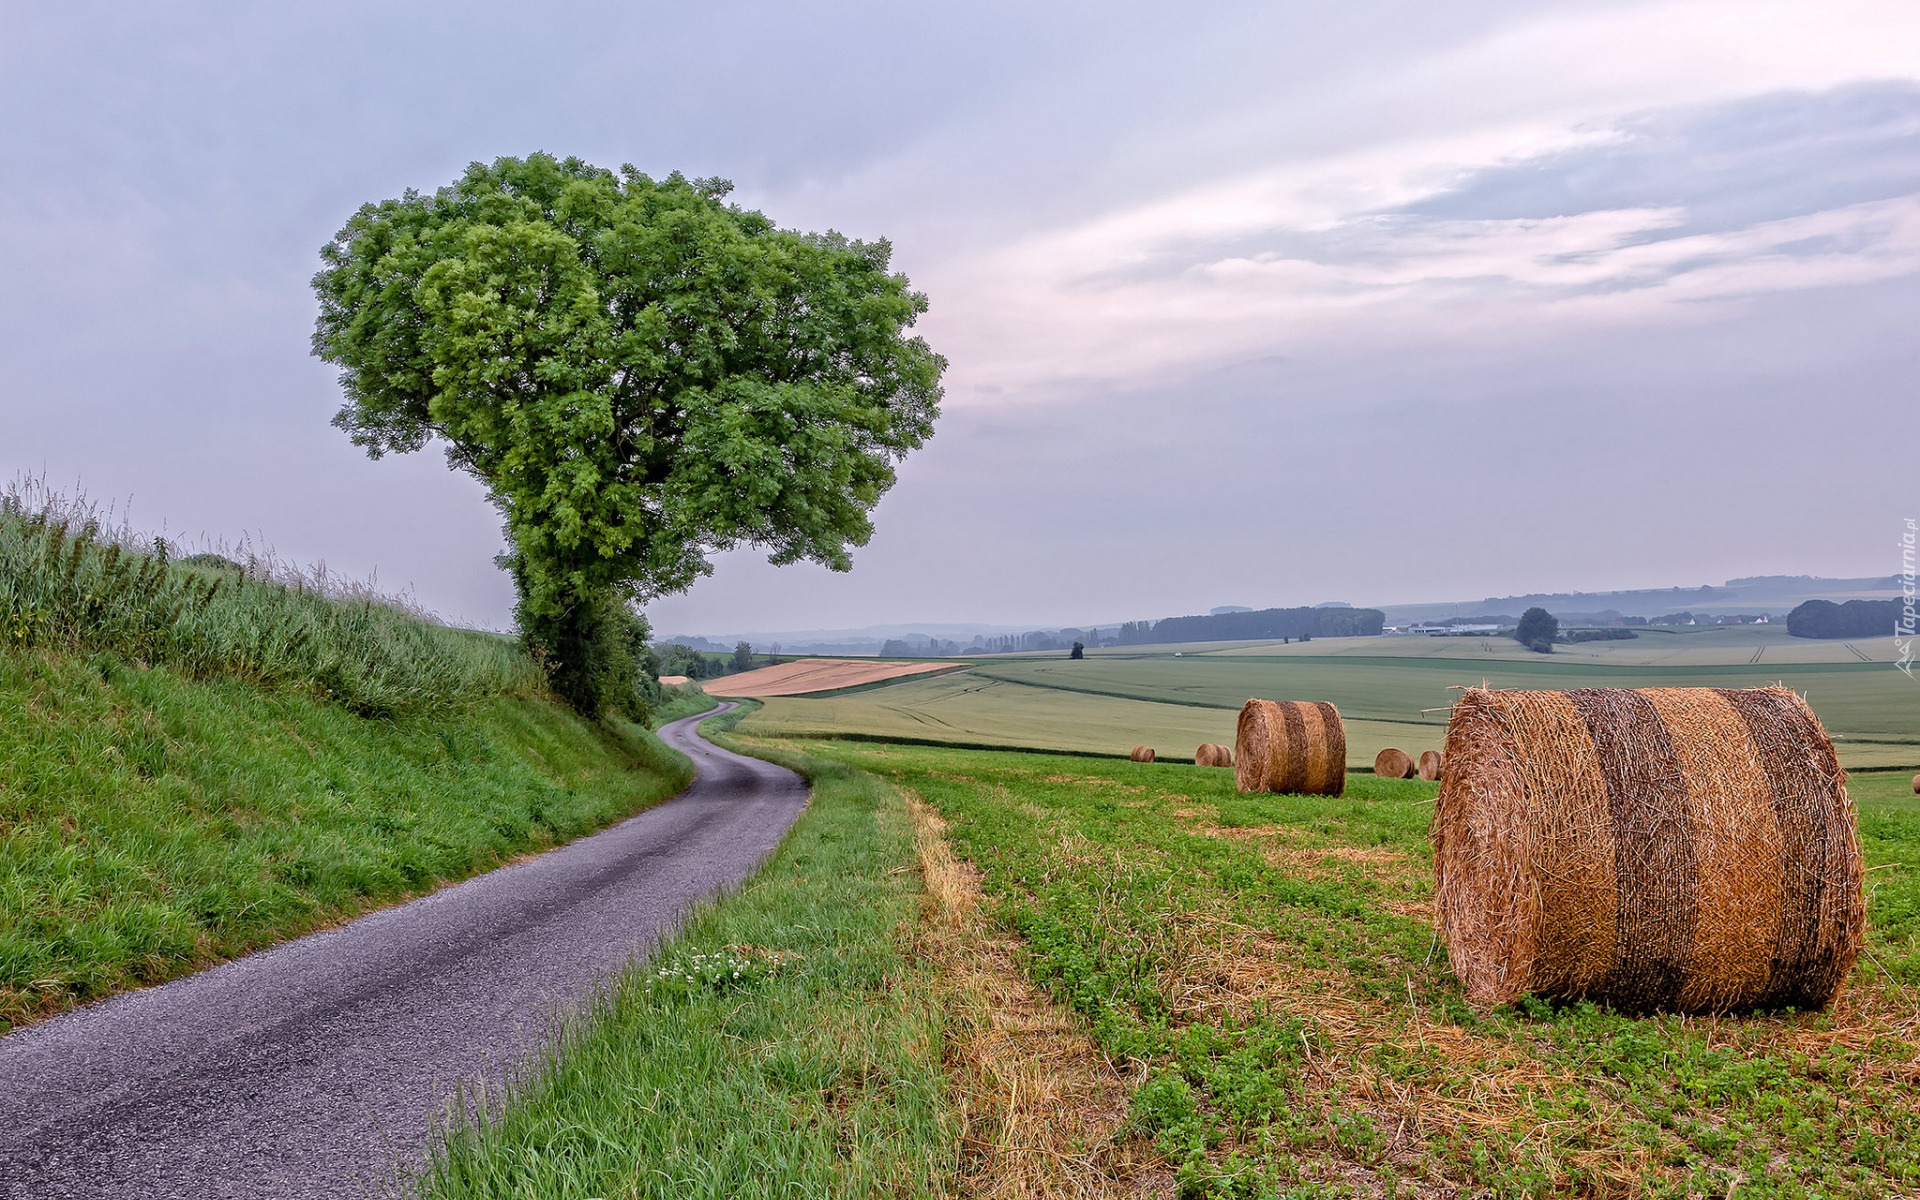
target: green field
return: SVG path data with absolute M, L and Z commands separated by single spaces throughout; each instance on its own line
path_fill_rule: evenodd
M 1849 768 L 1920 766 L 1920 684 L 1883 662 L 1865 661 L 1848 648 L 1885 652 L 1886 646 L 1790 639 L 1769 627 L 1708 627 L 1693 633 L 1650 632 L 1634 640 L 1560 647 L 1552 656 L 1533 655 L 1508 639 L 1396 638 L 1320 639 L 1302 646 L 1206 644 L 1105 650 L 1077 662 L 1061 656 L 985 658 L 967 672 L 836 697 L 772 699 L 741 728 L 746 733 L 773 736 L 852 734 L 950 743 L 1120 753 L 1137 744 L 1154 745 L 1163 758 L 1186 757 L 1202 741 L 1231 742 L 1237 710 L 1248 697 L 1330 700 L 1347 721 L 1349 762 L 1364 767 L 1389 744 L 1413 752 L 1440 748 L 1454 689 L 1470 685 L 1541 688 L 1683 686 L 1750 687 L 1784 683 L 1805 695 L 1834 737 Z
M 1180 1197 L 1488 1196 L 1857 1197 L 1912 1195 L 1920 1180 L 1920 1113 L 1912 1086 L 1919 880 L 1920 814 L 1901 777 L 1870 774 L 1856 786 L 1870 889 L 1871 948 L 1833 1013 L 1690 1018 L 1629 1018 L 1586 1004 L 1469 1008 L 1432 931 L 1431 783 L 1356 778 L 1341 799 L 1237 794 L 1230 771 L 976 751 L 821 742 L 805 748 L 872 771 L 944 813 L 954 851 L 977 865 L 995 917 L 1024 940 L 1026 972 L 1081 1015 L 1100 1050 L 1134 1086 L 1130 1117 L 1117 1136 L 1148 1140 L 1177 1174 Z

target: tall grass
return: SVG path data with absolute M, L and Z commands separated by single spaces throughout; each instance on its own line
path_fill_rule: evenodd
M 141 538 L 124 522 L 116 526 L 84 498 L 67 498 L 29 480 L 0 492 L 0 648 L 113 654 L 198 679 L 233 678 L 259 687 L 300 692 L 367 716 L 384 716 L 501 694 L 535 694 L 544 688 L 537 666 L 508 638 L 440 626 L 404 602 L 331 577 L 322 568 L 300 571 L 265 555 L 203 553 L 180 559 L 165 538 Z

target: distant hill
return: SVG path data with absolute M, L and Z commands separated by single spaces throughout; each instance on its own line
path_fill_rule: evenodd
M 1660 617 L 1677 617 L 1679 624 L 1739 616 L 1781 618 L 1807 600 L 1885 600 L 1899 595 L 1899 577 L 1832 578 L 1772 575 L 1732 579 L 1721 585 L 1602 592 L 1544 593 L 1454 601 L 1352 608 L 1337 600 L 1308 608 L 1254 610 L 1237 604 L 1215 607 L 1208 615 L 1059 627 L 940 623 L 879 625 L 855 629 L 661 636 L 657 643 L 678 642 L 702 651 L 728 653 L 743 639 L 762 652 L 777 645 L 784 654 L 925 657 L 1065 649 L 1078 639 L 1091 645 L 1365 635 L 1380 632 L 1382 625 L 1404 626 L 1460 618 L 1509 625 L 1529 607 L 1544 607 L 1566 626 L 1605 625 L 1632 618 L 1658 623 Z
M 1886 599 L 1898 594 L 1898 576 L 1849 578 L 1773 575 L 1731 579 L 1722 585 L 1691 588 L 1644 589 L 1606 592 L 1542 593 L 1453 602 L 1380 606 L 1390 624 L 1403 624 L 1490 612 L 1520 612 L 1529 607 L 1544 607 L 1565 623 L 1571 618 L 1617 619 L 1627 617 L 1653 618 L 1678 611 L 1712 615 L 1750 614 L 1782 616 L 1807 600 Z

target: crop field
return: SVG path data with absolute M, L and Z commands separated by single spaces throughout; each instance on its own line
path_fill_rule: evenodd
M 766 697 L 799 695 L 859 687 L 889 680 L 952 670 L 955 664 L 934 662 L 882 661 L 867 659 L 804 659 L 748 671 L 708 681 L 703 688 L 710 695 L 728 697 Z
M 1893 662 L 1896 654 L 1891 636 L 1848 641 L 1793 638 L 1782 623 L 1765 625 L 1637 628 L 1637 638 L 1556 645 L 1554 660 L 1625 666 L 1800 665 L 1818 663 Z M 1208 644 L 1200 652 L 1228 656 L 1290 657 L 1295 656 L 1362 656 L 1427 657 L 1481 661 L 1489 659 L 1532 661 L 1541 657 L 1509 637 L 1404 635 L 1372 638 L 1318 639 L 1310 642 L 1285 644 L 1276 642 Z M 1154 647 L 1155 652 L 1191 651 L 1185 646 Z M 1111 648 L 1102 654 L 1125 654 L 1125 648 Z
M 1124 1114 L 1057 1114 L 1070 1136 L 1048 1152 L 1077 1166 L 1089 1191 L 1114 1182 L 1140 1188 L 1140 1163 L 1158 1156 L 1162 1183 L 1146 1192 L 1194 1197 L 1649 1195 L 1659 1197 L 1866 1197 L 1913 1193 L 1920 1183 L 1920 868 L 1920 811 L 1901 776 L 1862 775 L 1854 783 L 1869 874 L 1870 949 L 1833 1012 L 1708 1018 L 1627 1018 L 1587 1004 L 1559 1007 L 1531 1002 L 1487 1012 L 1468 1007 L 1432 929 L 1432 861 L 1427 836 L 1436 785 L 1358 777 L 1339 800 L 1236 793 L 1230 771 L 1026 754 L 821 740 L 799 748 L 873 772 L 944 816 L 953 853 L 974 866 L 990 917 L 1022 943 L 1021 970 L 1081 1020 L 1081 1027 L 1132 1094 Z
M 1412 753 L 1440 748 L 1454 688 L 1474 684 L 1538 688 L 1682 686 L 1747 687 L 1784 683 L 1803 693 L 1829 729 L 1848 768 L 1920 765 L 1920 684 L 1882 662 L 1861 661 L 1840 643 L 1795 641 L 1777 653 L 1826 655 L 1818 662 L 1744 661 L 1786 639 L 1763 628 L 1740 627 L 1671 635 L 1675 639 L 1716 639 L 1676 650 L 1656 635 L 1610 645 L 1641 649 L 1592 658 L 1574 653 L 1595 644 L 1561 647 L 1551 656 L 1533 655 L 1506 639 L 1480 658 L 1440 656 L 1432 647 L 1475 648 L 1477 639 L 1437 638 L 1318 639 L 1302 647 L 1199 646 L 1110 650 L 1076 662 L 1062 656 L 983 658 L 968 671 L 838 697 L 773 699 L 742 726 L 742 732 L 763 735 L 853 734 L 948 743 L 1118 753 L 1137 743 L 1153 744 L 1163 757 L 1187 756 L 1203 740 L 1231 743 L 1237 709 L 1249 697 L 1330 700 L 1346 718 L 1349 763 L 1369 766 L 1377 750 L 1392 744 Z M 1745 653 L 1743 662 L 1706 661 Z

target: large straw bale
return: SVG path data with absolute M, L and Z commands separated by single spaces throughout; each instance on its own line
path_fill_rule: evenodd
M 1812 711 L 1787 688 L 1742 690 L 1695 688 L 1465 691 L 1449 723 L 1434 826 L 1438 920 L 1455 970 L 1475 1004 L 1499 1004 L 1527 995 L 1602 1002 L 1627 1012 L 1825 1008 L 1838 993 L 1861 950 L 1865 928 L 1856 819 L 1831 742 Z
M 1132 750 L 1130 754 L 1131 761 L 1145 763 L 1152 763 L 1155 758 L 1155 750 L 1151 747 L 1137 744 Z
M 1428 750 L 1422 752 L 1417 762 L 1417 773 L 1419 778 L 1426 781 L 1436 781 L 1440 776 L 1443 760 L 1442 756 L 1438 751 Z
M 1332 703 L 1249 699 L 1241 711 L 1232 755 L 1239 792 L 1340 795 L 1345 788 L 1346 746 L 1343 723 Z
M 1414 760 L 1405 751 L 1390 747 L 1379 752 L 1374 762 L 1374 772 L 1377 777 L 1393 779 L 1405 779 L 1413 777 L 1416 768 Z

